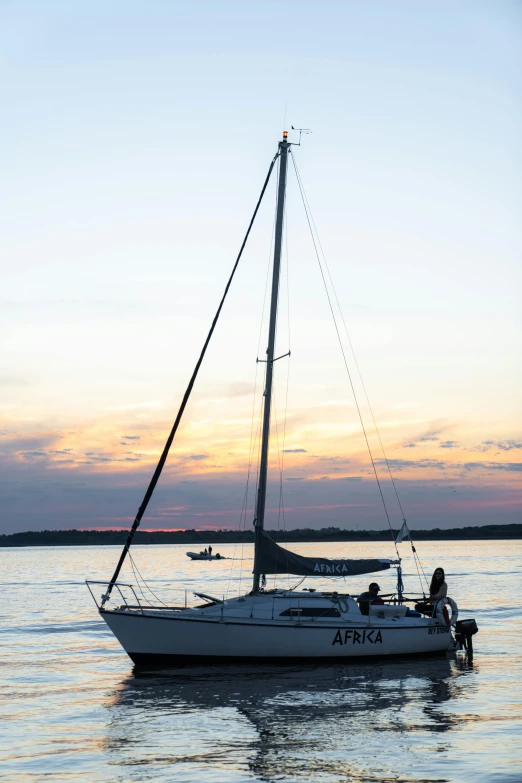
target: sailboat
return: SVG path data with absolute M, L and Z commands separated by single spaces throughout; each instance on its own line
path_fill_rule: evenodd
M 241 248 L 167 442 L 135 519 L 112 578 L 108 583 L 87 582 L 101 616 L 135 664 L 164 667 L 186 661 L 216 662 L 234 660 L 250 661 L 257 659 L 280 661 L 363 658 L 441 653 L 455 648 L 456 642 L 451 630 L 457 622 L 457 606 L 451 601 L 452 617 L 442 602 L 429 617 L 409 609 L 404 598 L 400 558 L 333 559 L 322 557 L 306 557 L 290 551 L 274 541 L 264 528 L 268 470 L 273 374 L 275 355 L 277 317 L 288 161 L 291 143 L 285 130 L 271 164 Z M 276 161 L 279 165 L 270 310 L 263 404 L 262 436 L 254 523 L 255 547 L 252 590 L 246 594 L 222 599 L 201 592 L 194 594 L 205 602 L 196 606 L 144 606 L 132 587 L 118 582 L 120 571 L 161 473 L 263 197 Z M 336 579 L 397 568 L 397 591 L 387 603 L 362 605 L 355 596 L 335 590 Z M 303 577 L 328 577 L 335 581 L 332 591 L 308 589 L 265 588 L 268 574 L 291 574 Z M 99 600 L 93 593 L 101 583 L 106 590 Z M 129 588 L 134 598 L 126 598 Z

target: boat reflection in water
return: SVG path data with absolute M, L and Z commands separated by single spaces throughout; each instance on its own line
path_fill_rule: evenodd
M 114 762 L 130 769 L 169 764 L 169 774 L 184 779 L 197 779 L 197 770 L 212 767 L 222 781 L 257 780 L 325 780 L 381 781 L 394 774 L 402 781 L 446 780 L 442 775 L 433 776 L 433 766 L 439 758 L 432 751 L 445 752 L 451 747 L 448 732 L 462 721 L 456 703 L 468 692 L 474 679 L 474 669 L 460 660 L 440 658 L 400 662 L 300 667 L 242 666 L 192 668 L 146 674 L 139 672 L 125 680 L 108 705 L 110 715 L 106 750 L 114 755 Z M 162 779 L 151 770 L 150 780 Z

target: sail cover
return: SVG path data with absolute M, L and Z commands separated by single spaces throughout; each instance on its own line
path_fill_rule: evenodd
M 388 559 L 343 559 L 335 560 L 324 558 L 304 557 L 285 549 L 272 540 L 264 531 L 260 531 L 257 543 L 254 567 L 254 574 L 280 574 L 284 573 L 305 576 L 351 576 L 389 569 L 392 562 Z

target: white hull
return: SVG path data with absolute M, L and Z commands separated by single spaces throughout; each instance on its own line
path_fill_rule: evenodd
M 393 607 L 386 607 L 388 617 L 363 616 L 357 611 L 357 617 L 353 611 L 345 612 L 346 618 L 323 617 L 305 621 L 299 617 L 289 617 L 283 621 L 277 616 L 263 617 L 263 605 L 256 605 L 247 598 L 245 608 L 255 616 L 231 616 L 231 602 L 201 610 L 195 609 L 169 611 L 101 610 L 102 617 L 133 661 L 138 664 L 168 665 L 187 660 L 210 661 L 266 659 L 289 661 L 312 659 L 338 659 L 431 654 L 453 649 L 454 643 L 449 627 L 441 625 L 434 619 L 393 616 Z M 278 609 L 291 605 L 289 597 Z
M 206 561 L 215 560 L 223 560 L 228 559 L 220 555 L 212 555 L 189 552 L 186 552 L 187 556 L 192 560 L 202 560 Z

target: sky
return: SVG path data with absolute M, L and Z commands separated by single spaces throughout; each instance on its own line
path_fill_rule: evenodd
M 132 522 L 173 421 L 235 259 L 284 126 L 312 129 L 293 150 L 334 286 L 342 343 L 393 526 L 403 521 L 372 420 L 373 413 L 408 523 L 412 529 L 521 522 L 522 451 L 521 390 L 522 8 L 518 2 L 309 1 L 177 2 L 32 2 L 0 3 L 0 82 L 2 173 L 0 180 L 0 533 L 47 529 L 128 527 Z M 322 281 L 294 173 L 290 165 L 277 349 L 292 356 L 277 362 L 266 526 L 384 529 L 387 523 Z M 235 528 L 252 523 L 262 391 L 267 329 L 266 282 L 269 271 L 275 203 L 273 178 L 160 482 L 142 524 L 145 529 Z

